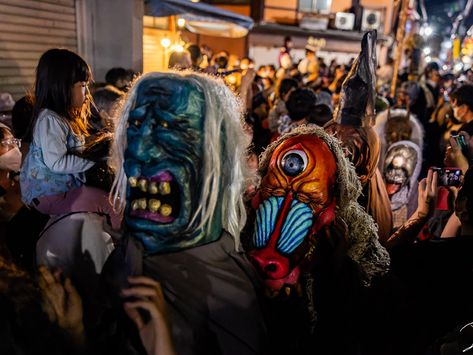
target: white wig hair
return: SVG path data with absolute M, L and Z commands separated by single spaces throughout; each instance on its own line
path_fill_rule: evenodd
M 131 89 L 119 115 L 113 144 L 110 164 L 114 169 L 116 174 L 110 194 L 111 201 L 116 209 L 123 210 L 126 203 L 126 195 L 127 177 L 124 170 L 124 154 L 127 147 L 128 114 L 134 109 L 138 91 L 143 80 L 166 78 L 184 81 L 189 81 L 201 89 L 205 97 L 205 110 L 203 147 L 203 166 L 201 171 L 203 183 L 201 191 L 199 207 L 194 213 L 186 230 L 204 229 L 208 232 L 211 228 L 213 216 L 220 200 L 222 204 L 222 227 L 234 237 L 236 248 L 240 247 L 240 233 L 246 222 L 246 212 L 243 200 L 243 194 L 246 184 L 250 180 L 249 171 L 246 162 L 246 150 L 249 144 L 248 136 L 244 133 L 242 123 L 242 106 L 238 97 L 224 84 L 223 80 L 203 74 L 185 71 L 183 72 L 149 73 L 144 75 L 136 81 Z
M 380 244 L 377 232 L 377 227 L 372 217 L 366 213 L 357 201 L 362 191 L 362 187 L 353 165 L 345 156 L 337 138 L 328 134 L 320 127 L 313 125 L 303 125 L 282 136 L 265 150 L 260 157 L 260 175 L 266 174 L 272 154 L 278 145 L 289 138 L 304 135 L 312 135 L 320 138 L 327 144 L 334 155 L 337 163 L 337 176 L 335 189 L 336 205 L 336 213 L 348 226 L 348 247 L 347 254 L 353 261 L 359 265 L 365 285 L 370 285 L 372 278 L 377 275 L 382 275 L 388 271 L 390 260 L 389 255 L 385 248 Z

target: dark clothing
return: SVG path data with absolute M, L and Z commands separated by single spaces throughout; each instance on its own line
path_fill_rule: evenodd
M 416 244 L 394 248 L 392 252 L 392 270 L 405 284 L 409 291 L 409 298 L 406 304 L 408 317 L 402 326 L 405 330 L 405 334 L 399 339 L 405 344 L 403 354 L 424 354 L 429 347 L 439 338 L 460 324 L 466 324 L 473 319 L 473 266 L 473 237 L 457 237 L 432 241 L 423 241 Z
M 126 267 L 128 275 L 142 275 L 151 277 L 161 283 L 167 303 L 173 338 L 177 354 L 233 355 L 260 354 L 264 351 L 266 332 L 262 314 L 253 281 L 253 271 L 243 253 L 236 252 L 233 238 L 224 231 L 218 241 L 179 252 L 155 255 L 145 255 L 141 245 L 134 239 L 129 240 L 123 265 L 112 255 L 109 260 L 117 266 Z M 103 273 L 108 273 L 109 278 L 121 278 L 123 283 L 126 278 L 122 270 L 113 271 L 109 264 Z M 124 252 L 117 248 L 116 253 Z

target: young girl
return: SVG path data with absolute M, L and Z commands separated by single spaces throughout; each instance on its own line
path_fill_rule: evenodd
M 23 201 L 43 213 L 53 215 L 74 212 L 97 212 L 109 215 L 113 229 L 120 227 L 120 216 L 114 212 L 105 191 L 85 185 L 85 172 L 93 166 L 94 162 L 77 156 L 83 151 L 84 141 L 88 135 L 87 119 L 90 114 L 90 95 L 86 87 L 91 77 L 90 68 L 80 56 L 66 49 L 51 49 L 44 53 L 39 60 L 36 77 L 33 117 L 33 139 L 28 153 L 21 169 L 20 180 Z

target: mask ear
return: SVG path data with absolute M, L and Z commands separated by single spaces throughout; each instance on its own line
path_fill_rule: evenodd
M 323 227 L 332 223 L 335 218 L 335 210 L 336 202 L 335 198 L 333 198 L 332 203 L 320 213 L 311 230 L 311 234 L 314 235 L 318 233 L 322 228 Z

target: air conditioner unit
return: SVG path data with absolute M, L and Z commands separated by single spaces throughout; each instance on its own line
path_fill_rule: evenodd
M 380 30 L 382 25 L 382 15 L 383 15 L 382 11 L 369 9 L 364 8 L 363 12 L 361 29 L 362 31 L 373 30 Z
M 355 21 L 355 15 L 352 13 L 347 13 L 340 12 L 336 13 L 334 26 L 336 29 L 347 30 L 353 30 Z

